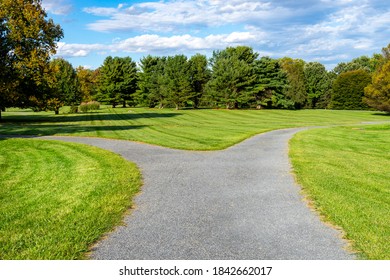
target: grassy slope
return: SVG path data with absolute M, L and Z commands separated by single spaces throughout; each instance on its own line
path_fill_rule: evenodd
M 0 259 L 77 259 L 84 258 L 89 246 L 105 233 L 121 222 L 123 215 L 130 206 L 132 196 L 138 191 L 140 184 L 140 174 L 135 165 L 112 153 L 84 145 L 50 141 L 18 139 L 0 140 Z
M 329 220 L 344 229 L 347 238 L 352 240 L 354 248 L 361 253 L 362 258 L 375 259 L 390 259 L 390 225 L 389 221 L 390 213 L 390 124 L 383 125 L 352 127 L 342 127 L 327 129 L 316 129 L 302 132 L 296 135 L 290 142 L 290 154 L 296 175 L 305 192 L 314 203 L 315 208 Z
M 390 120 L 389 116 L 377 114 L 373 112 L 353 111 L 309 110 L 292 111 L 282 110 L 266 110 L 262 111 L 250 110 L 184 110 L 178 111 L 167 109 L 162 110 L 152 109 L 106 108 L 97 112 L 85 114 L 65 115 L 56 116 L 52 113 L 10 112 L 3 113 L 4 123 L 0 125 L 0 134 L 60 135 L 72 135 L 102 137 L 139 141 L 173 148 L 197 150 L 210 150 L 223 149 L 258 133 L 281 128 L 322 125 L 351 124 L 363 121 L 377 121 Z

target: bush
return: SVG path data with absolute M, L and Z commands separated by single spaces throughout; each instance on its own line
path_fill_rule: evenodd
M 71 114 L 75 114 L 78 113 L 78 106 L 71 106 L 69 113 Z
M 100 108 L 100 103 L 96 101 L 91 101 L 89 102 L 85 102 L 81 103 L 79 107 L 81 112 L 86 112 L 95 110 L 99 110 Z

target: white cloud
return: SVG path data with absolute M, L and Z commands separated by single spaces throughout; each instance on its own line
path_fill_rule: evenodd
M 250 44 L 256 42 L 260 42 L 266 34 L 261 32 L 255 33 L 247 31 L 245 32 L 234 32 L 226 34 L 209 35 L 205 37 L 198 37 L 187 34 L 183 35 L 163 36 L 155 34 L 147 34 L 133 37 L 123 40 L 118 39 L 113 40 L 111 44 L 68 44 L 62 42 L 58 44 L 57 56 L 68 57 L 79 57 L 86 56 L 93 52 L 104 54 L 112 52 L 143 53 L 164 53 L 169 50 L 172 51 L 172 50 L 184 52 L 191 51 L 199 51 L 221 49 L 230 46 L 246 44 Z
M 42 6 L 46 11 L 55 15 L 66 15 L 70 14 L 73 8 L 74 7 L 70 4 L 69 4 L 67 0 L 43 0 L 42 2 Z
M 115 8 L 89 7 L 84 9 L 84 12 L 94 15 L 107 17 L 109 19 L 97 20 L 87 26 L 92 30 L 104 32 L 119 31 L 140 31 L 169 32 L 175 30 L 197 28 L 197 26 L 210 27 L 220 26 L 232 23 L 242 23 L 269 20 L 274 21 L 291 16 L 295 13 L 290 9 L 279 6 L 272 5 L 271 2 L 248 0 L 241 1 L 231 0 L 222 1 L 202 0 L 187 1 L 179 0 L 177 1 L 153 2 L 146 2 L 133 5 L 129 7 L 121 5 Z

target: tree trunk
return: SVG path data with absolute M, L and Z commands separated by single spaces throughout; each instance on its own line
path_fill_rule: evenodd
M 55 108 L 55 115 L 58 115 L 59 113 L 59 109 L 57 108 Z
M 0 122 L 2 122 L 2 114 L 1 116 L 2 109 L 0 107 Z
M 126 108 L 126 102 L 127 101 L 123 100 L 123 108 Z

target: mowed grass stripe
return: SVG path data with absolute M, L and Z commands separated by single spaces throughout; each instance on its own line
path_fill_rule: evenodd
M 290 154 L 295 173 L 299 182 L 314 205 L 325 218 L 344 230 L 347 239 L 352 240 L 353 247 L 360 253 L 362 258 L 369 259 L 390 259 L 390 225 L 389 221 L 390 213 L 390 124 L 384 125 L 348 127 L 342 127 L 323 129 L 315 129 L 299 133 L 290 141 Z
M 0 141 L 0 259 L 83 259 L 90 246 L 104 234 L 120 223 L 125 212 L 131 205 L 131 199 L 140 188 L 140 174 L 136 166 L 117 155 L 100 149 L 84 145 L 52 141 L 17 139 Z
M 172 148 L 198 150 L 216 150 L 228 147 L 256 134 L 276 129 L 293 127 L 327 125 L 351 124 L 366 121 L 383 121 L 390 120 L 389 116 L 375 112 L 353 111 L 307 110 L 294 111 L 280 110 L 213 110 L 209 109 L 189 110 L 130 108 L 116 108 L 105 107 L 95 112 L 55 116 L 51 113 L 29 113 L 25 111 L 19 113 L 11 111 L 3 113 L 4 123 L 0 124 L 0 134 L 58 135 L 94 136 L 143 142 Z

